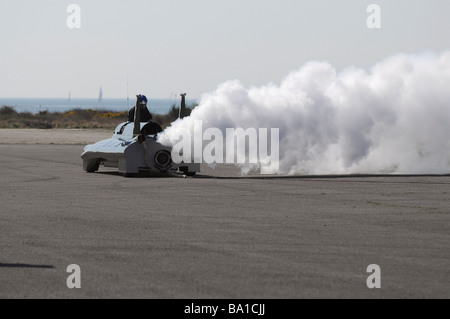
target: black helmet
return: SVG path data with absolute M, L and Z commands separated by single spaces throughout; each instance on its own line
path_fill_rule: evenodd
M 145 95 L 140 95 L 139 98 L 139 104 L 144 105 L 146 105 L 148 101 Z

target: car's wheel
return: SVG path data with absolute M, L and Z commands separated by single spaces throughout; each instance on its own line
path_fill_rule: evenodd
M 189 176 L 195 176 L 196 174 L 196 172 L 190 172 L 187 167 L 180 167 L 180 171 L 183 172 L 184 175 Z
M 84 168 L 86 172 L 90 173 L 98 171 L 100 163 L 100 160 L 96 159 L 93 160 L 85 161 L 84 164 L 85 167 Z
M 186 176 L 190 176 L 191 177 L 196 175 L 196 172 L 186 172 L 185 174 Z

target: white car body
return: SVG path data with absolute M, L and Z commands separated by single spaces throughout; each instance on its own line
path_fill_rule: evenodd
M 127 176 L 138 174 L 142 172 L 159 175 L 164 174 L 171 175 L 175 174 L 191 176 L 200 171 L 200 164 L 196 163 L 183 163 L 177 164 L 172 161 L 171 156 L 171 148 L 163 145 L 157 142 L 157 135 L 146 135 L 144 141 L 140 143 L 136 134 L 133 135 L 134 123 L 130 122 L 125 122 L 118 125 L 114 132 L 112 138 L 100 141 L 94 144 L 86 146 L 81 156 L 83 160 L 83 169 L 87 172 L 94 172 L 98 170 L 100 165 L 107 167 L 117 167 L 119 172 Z M 142 122 L 140 126 L 141 130 L 148 122 Z

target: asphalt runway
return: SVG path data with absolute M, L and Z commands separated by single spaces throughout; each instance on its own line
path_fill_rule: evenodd
M 203 166 L 200 176 L 193 178 L 124 178 L 110 169 L 91 174 L 82 171 L 81 145 L 2 145 L 0 149 L 1 176 L 0 191 L 1 211 L 0 298 L 214 298 L 237 299 L 368 298 L 450 298 L 450 176 L 368 176 L 252 177 L 242 178 L 234 167 L 222 166 L 214 170 Z M 381 270 L 381 289 L 368 289 L 366 282 L 368 277 L 367 266 L 378 264 Z M 73 264 L 80 266 L 81 289 L 67 288 L 67 267 Z

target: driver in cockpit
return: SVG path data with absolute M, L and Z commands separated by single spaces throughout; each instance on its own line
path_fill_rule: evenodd
M 152 120 L 152 116 L 147 107 L 147 103 L 148 101 L 145 95 L 138 95 L 138 105 L 140 113 L 140 122 L 148 122 Z M 128 121 L 130 122 L 134 122 L 135 116 L 135 107 L 133 107 L 129 110 L 128 117 Z

